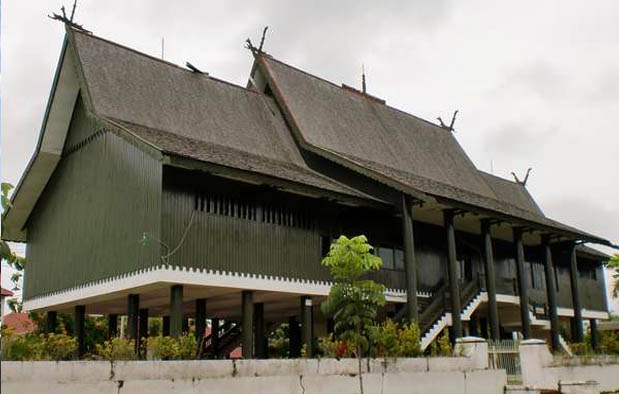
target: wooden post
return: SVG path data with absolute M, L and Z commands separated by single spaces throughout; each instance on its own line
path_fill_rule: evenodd
M 57 326 L 57 312 L 55 311 L 48 311 L 46 314 L 46 325 L 45 330 L 47 334 L 54 333 L 55 333 Z
M 162 317 L 162 335 L 165 336 L 170 336 L 170 317 L 167 315 Z
M 542 245 L 544 252 L 544 265 L 547 299 L 549 307 L 549 316 L 551 327 L 551 346 L 554 351 L 560 351 L 559 332 L 559 323 L 556 297 L 555 278 L 550 242 L 550 235 L 542 235 Z
M 182 335 L 183 331 L 183 309 L 182 305 L 183 299 L 183 285 L 172 285 L 170 292 L 170 336 L 174 337 L 178 337 Z
M 570 278 L 572 294 L 572 301 L 574 313 L 574 342 L 584 342 L 584 333 L 582 312 L 580 300 L 578 278 L 579 275 L 577 266 L 576 243 L 572 243 L 570 246 Z
M 264 303 L 254 303 L 254 328 L 255 348 L 256 358 L 261 359 L 267 359 L 267 350 L 265 346 L 265 331 L 264 308 Z
M 195 304 L 195 335 L 198 346 L 201 346 L 206 326 L 206 299 L 200 298 L 201 299 L 196 299 Z
M 297 321 L 296 316 L 290 316 L 288 320 L 289 330 L 289 358 L 297 358 L 300 356 L 301 340 L 300 329 Z
M 415 254 L 412 209 L 412 205 L 409 197 L 403 194 L 401 210 L 402 211 L 403 241 L 405 265 L 407 295 L 406 316 L 409 321 L 418 321 L 417 279 L 416 258 Z
M 139 294 L 129 294 L 128 297 L 127 325 L 127 336 L 129 340 L 134 340 L 136 355 L 138 351 L 138 327 L 139 305 Z
M 516 269 L 518 285 L 520 305 L 520 310 L 522 326 L 522 332 L 524 339 L 531 339 L 531 326 L 529 312 L 529 306 L 528 287 L 524 272 L 524 250 L 522 238 L 522 228 L 513 228 L 513 234 L 516 251 Z
M 108 339 L 112 339 L 116 337 L 118 333 L 118 315 L 116 314 L 109 314 L 108 317 Z
M 593 350 L 598 350 L 599 348 L 599 337 L 598 324 L 596 319 L 590 319 L 591 342 L 591 343 Z
M 139 310 L 139 320 L 138 331 L 139 333 L 137 342 L 138 344 L 138 351 L 141 358 L 145 358 L 146 354 L 144 347 L 146 340 L 148 336 L 148 308 L 143 308 Z
M 500 340 L 499 322 L 498 309 L 496 297 L 496 279 L 493 252 L 493 247 L 491 235 L 491 225 L 490 220 L 485 219 L 481 221 L 481 228 L 484 246 L 484 264 L 486 288 L 488 296 L 488 317 L 490 325 L 490 331 L 492 339 L 496 340 Z
M 450 289 L 452 325 L 453 339 L 455 340 L 462 337 L 461 305 L 458 276 L 458 267 L 455 237 L 454 220 L 454 212 L 446 209 L 444 212 L 444 220 L 447 238 L 448 254 L 448 270 Z
M 84 355 L 85 351 L 85 305 L 77 305 L 74 309 L 74 335 L 77 340 L 77 347 L 76 352 L 74 356 L 77 359 Z
M 313 310 L 312 301 L 311 297 L 307 296 L 301 296 L 301 307 L 302 333 L 301 332 L 302 340 L 302 346 L 305 346 L 306 350 L 306 357 L 311 358 L 313 355 Z
M 211 320 L 211 344 L 210 346 L 216 351 L 218 346 L 219 340 L 220 321 L 218 318 L 214 318 L 212 319 Z
M 242 291 L 242 355 L 244 359 L 252 359 L 254 347 L 253 344 L 253 316 L 254 312 L 253 297 L 253 291 Z

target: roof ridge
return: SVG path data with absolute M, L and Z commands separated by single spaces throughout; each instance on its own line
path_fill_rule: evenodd
M 266 96 L 261 92 L 257 91 L 213 76 L 207 73 L 197 73 L 190 70 L 179 65 L 163 59 L 158 58 L 154 56 L 130 47 L 93 34 L 89 34 L 72 28 L 70 28 L 70 32 L 80 34 L 87 37 L 96 39 L 117 47 L 134 53 L 135 54 L 180 70 L 191 74 L 192 75 L 197 75 L 203 78 L 228 85 L 240 89 L 244 91 L 253 93 L 260 96 Z
M 343 86 L 335 83 L 324 78 L 313 74 L 307 71 L 301 69 L 295 66 L 289 64 L 270 55 L 264 55 L 257 55 L 265 57 L 264 58 L 272 60 L 282 65 L 290 68 L 305 75 L 318 80 L 324 82 L 337 88 L 341 90 L 354 97 L 359 97 L 357 95 L 347 89 L 343 88 Z M 376 102 L 376 99 L 380 99 L 380 98 L 370 95 L 369 101 L 373 101 L 383 106 L 395 111 L 431 125 L 442 131 L 450 131 L 433 122 L 390 105 L 389 104 Z
M 479 169 L 476 170 L 478 171 L 484 175 L 490 176 L 494 178 L 495 179 L 501 180 L 501 181 L 516 185 L 520 186 L 524 188 L 526 187 L 520 183 L 513 181 L 497 175 L 489 173 L 489 172 Z

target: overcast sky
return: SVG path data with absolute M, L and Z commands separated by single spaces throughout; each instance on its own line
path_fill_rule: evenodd
M 360 86 L 361 64 L 365 64 L 369 93 L 384 99 L 391 105 L 430 120 L 450 118 L 455 108 L 460 110 L 456 125 L 456 136 L 478 168 L 509 179 L 511 170 L 521 175 L 530 167 L 534 167 L 527 186 L 548 216 L 619 243 L 619 22 L 619 1 L 439 1 L 251 1 L 107 1 L 79 0 L 75 20 L 98 35 L 156 56 L 161 56 L 161 37 L 165 37 L 165 59 L 181 65 L 188 61 L 217 77 L 245 85 L 252 58 L 242 45 L 249 35 L 257 44 L 263 26 L 269 26 L 264 50 L 278 58 L 334 82 Z M 17 183 L 35 147 L 63 38 L 63 26 L 45 16 L 60 9 L 62 1 L 4 0 L 2 4 L 1 48 L 2 52 L 1 180 Z

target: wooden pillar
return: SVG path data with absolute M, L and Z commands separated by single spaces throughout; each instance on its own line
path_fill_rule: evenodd
M 444 212 L 444 220 L 447 238 L 448 254 L 448 270 L 450 289 L 452 325 L 453 339 L 455 340 L 462 337 L 461 305 L 458 276 L 458 267 L 455 237 L 454 220 L 454 212 L 446 209 Z
M 242 291 L 242 355 L 244 359 L 252 359 L 254 347 L 253 344 L 253 316 L 254 312 L 253 297 L 253 291 Z
M 136 354 L 138 350 L 138 330 L 139 308 L 139 294 L 129 294 L 128 297 L 127 324 L 127 336 L 129 340 L 134 340 L 135 348 Z
M 211 320 L 211 342 L 210 346 L 214 349 L 217 349 L 219 341 L 220 320 L 218 318 L 214 318 L 212 319 Z
M 202 345 L 202 343 L 206 326 L 206 299 L 200 298 L 201 299 L 196 299 L 195 304 L 195 336 L 197 343 L 198 347 Z
M 74 309 L 74 335 L 77 340 L 77 347 L 76 352 L 74 356 L 77 359 L 84 355 L 85 351 L 85 305 L 77 305 Z
M 302 339 L 302 346 L 305 346 L 306 350 L 306 357 L 309 358 L 313 357 L 313 310 L 312 301 L 311 297 L 307 296 L 301 296 L 301 310 L 300 315 L 301 317 L 302 331 L 301 335 Z
M 490 333 L 493 340 L 500 340 L 499 322 L 498 309 L 496 297 L 496 278 L 493 251 L 493 247 L 491 235 L 491 225 L 490 220 L 485 219 L 481 221 L 481 228 L 484 246 L 484 264 L 486 288 L 488 296 L 488 317 L 490 325 Z
M 148 336 L 148 308 L 139 309 L 139 316 L 138 333 L 139 333 L 137 342 L 138 344 L 138 351 L 141 358 L 145 358 L 146 354 L 144 347 L 146 340 Z
M 578 277 L 579 275 L 577 266 L 576 243 L 572 243 L 570 246 L 570 277 L 572 296 L 572 301 L 574 313 L 574 342 L 584 342 L 584 333 L 582 313 L 579 291 Z
M 409 321 L 418 321 L 417 279 L 416 258 L 415 254 L 412 209 L 412 205 L 409 197 L 403 194 L 401 210 L 402 211 L 403 241 L 404 252 L 407 296 L 406 312 L 406 316 Z
M 172 285 L 170 292 L 170 336 L 174 337 L 178 337 L 182 335 L 183 331 L 183 319 L 184 319 L 182 303 L 183 301 L 183 285 Z
M 45 330 L 46 334 L 55 333 L 57 326 L 57 312 L 55 311 L 48 311 L 46 314 L 46 323 Z
M 593 350 L 598 350 L 599 348 L 599 335 L 598 324 L 596 319 L 590 319 L 591 344 Z
M 165 336 L 170 336 L 170 317 L 167 315 L 162 317 L 162 335 Z
M 116 314 L 109 314 L 108 317 L 108 339 L 112 339 L 116 337 L 118 333 L 118 315 Z
M 524 248 L 522 238 L 522 228 L 513 228 L 513 234 L 516 251 L 516 269 L 518 285 L 520 305 L 520 311 L 522 326 L 522 332 L 524 339 L 531 339 L 532 336 L 531 331 L 531 327 L 529 311 L 529 302 L 527 281 L 525 277 L 524 268 Z
M 288 320 L 289 330 L 289 358 L 296 358 L 300 357 L 301 342 L 301 338 L 300 329 L 297 320 L 295 316 L 290 316 Z
M 557 306 L 555 282 L 555 277 L 550 244 L 550 235 L 542 235 L 542 247 L 544 251 L 544 265 L 547 299 L 549 307 L 549 316 L 551 327 L 551 346 L 554 351 L 560 351 L 559 332 L 559 323 Z
M 264 303 L 254 303 L 254 326 L 255 350 L 256 358 L 261 359 L 267 358 L 267 350 L 265 346 L 265 331 L 264 308 Z

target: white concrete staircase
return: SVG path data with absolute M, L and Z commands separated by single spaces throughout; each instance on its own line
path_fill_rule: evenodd
M 561 347 L 570 357 L 574 355 L 573 354 L 569 346 L 569 344 L 565 340 L 559 333 L 559 343 Z
M 443 330 L 446 327 L 452 324 L 452 316 L 451 312 L 445 312 L 431 327 L 422 337 L 420 341 L 421 349 L 424 350 L 430 345 Z M 484 300 L 484 295 L 487 301 L 487 293 L 483 292 L 479 292 L 466 306 L 461 313 L 461 320 L 470 320 L 471 316 Z

